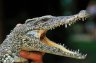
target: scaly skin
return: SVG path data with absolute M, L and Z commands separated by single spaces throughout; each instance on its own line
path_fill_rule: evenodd
M 6 38 L 0 46 L 0 63 L 8 63 L 19 62 L 23 62 L 27 63 L 27 59 L 25 59 L 19 56 L 19 52 L 22 50 L 31 51 L 39 51 L 41 52 L 53 54 L 63 56 L 79 59 L 83 59 L 87 56 L 86 55 L 82 55 L 82 54 L 78 52 L 80 51 L 71 51 L 65 48 L 64 46 L 57 44 L 54 42 L 50 40 L 46 37 L 46 34 L 48 30 L 52 30 L 57 27 L 63 25 L 65 25 L 66 28 L 68 24 L 69 25 L 70 25 L 81 19 L 82 20 L 83 20 L 89 16 L 89 15 L 86 10 L 83 10 L 78 13 L 78 14 L 70 16 L 59 16 L 57 17 L 49 15 L 35 18 L 26 20 L 27 21 L 23 24 L 17 24 L 17 25 Z

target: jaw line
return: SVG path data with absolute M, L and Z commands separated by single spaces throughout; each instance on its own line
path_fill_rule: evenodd
M 58 44 L 57 44 L 54 42 L 50 40 L 46 37 L 43 37 L 45 38 L 41 41 L 43 42 L 49 46 L 52 46 L 60 49 L 65 52 L 65 51 L 69 53 L 73 53 L 72 54 L 74 53 L 70 51 L 64 47 Z

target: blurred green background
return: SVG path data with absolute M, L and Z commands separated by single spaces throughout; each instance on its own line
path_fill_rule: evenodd
M 61 16 L 72 15 L 77 13 L 81 10 L 89 8 L 93 6 L 95 6 L 96 0 L 0 0 L 0 40 L 1 42 L 5 39 L 6 35 L 10 33 L 10 29 L 11 31 L 16 25 L 16 24 L 20 23 L 24 23 L 26 19 L 37 17 L 45 15 Z M 65 28 L 65 26 L 61 26 L 60 28 L 56 28 L 56 29 L 52 31 L 48 31 L 47 36 L 47 37 L 56 42 L 59 43 L 65 44 L 70 50 L 76 50 L 80 49 L 80 53 L 81 52 L 85 54 L 87 53 L 87 55 L 86 59 L 82 60 L 75 59 L 71 58 L 58 56 L 56 55 L 48 54 L 44 55 L 43 61 L 45 62 L 43 63 L 96 63 L 96 20 L 95 22 L 96 18 L 96 15 L 93 16 L 89 18 L 85 21 L 84 22 L 82 21 L 76 22 L 78 23 L 71 25 L 73 26 L 68 26 L 68 28 Z

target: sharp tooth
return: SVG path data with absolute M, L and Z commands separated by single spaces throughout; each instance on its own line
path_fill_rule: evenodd
M 64 44 L 63 45 L 64 47 Z
M 67 24 L 65 24 L 65 28 L 67 28 Z
M 83 55 L 86 57 L 87 55 L 88 54 Z
M 80 50 L 78 48 L 77 52 L 79 53 Z
M 60 45 L 62 45 L 61 42 Z
M 57 44 L 61 45 L 61 43 L 59 43 Z
M 73 52 L 77 53 L 77 51 L 73 50 Z
M 76 51 L 81 51 L 79 49 Z
M 82 21 L 84 21 L 84 18 L 82 18 Z
M 69 25 L 70 26 L 71 26 L 70 22 Z

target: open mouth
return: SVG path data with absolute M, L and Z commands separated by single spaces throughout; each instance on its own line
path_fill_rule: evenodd
M 79 52 L 79 50 L 76 51 L 72 51 L 66 48 L 63 43 L 63 45 L 58 44 L 56 42 L 52 41 L 46 37 L 46 34 L 48 30 L 39 30 L 40 41 L 41 40 L 41 42 L 45 43 L 48 46 L 50 47 L 51 46 L 51 47 L 55 47 L 58 48 L 60 52 L 62 52 L 62 53 L 58 53 L 58 52 L 57 53 L 52 53 L 52 54 L 60 55 L 60 56 L 72 57 L 72 58 L 76 58 L 76 59 L 84 59 L 86 57 L 87 54 L 84 55 L 84 54 L 82 54 Z M 58 54 L 57 54 L 58 53 Z

